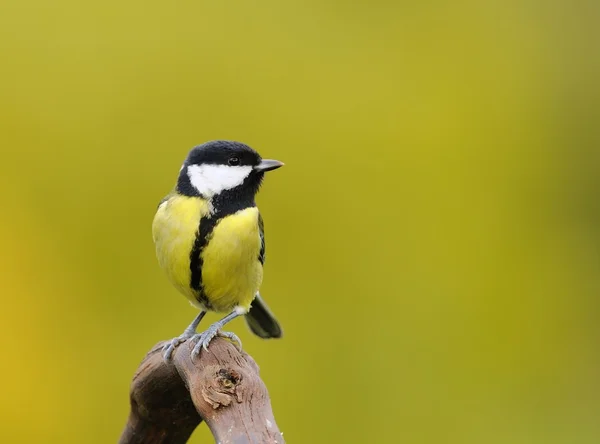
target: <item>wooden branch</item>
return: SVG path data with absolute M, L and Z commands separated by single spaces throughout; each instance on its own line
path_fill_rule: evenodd
M 189 342 L 180 345 L 174 352 L 172 363 L 166 364 L 163 360 L 161 352 L 164 342 L 157 344 L 144 358 L 133 379 L 130 392 L 131 409 L 128 421 L 120 439 L 119 444 L 184 444 L 203 419 L 208 425 L 216 441 L 221 444 L 232 443 L 285 443 L 274 419 L 266 386 L 260 378 L 258 366 L 252 358 L 244 352 L 239 352 L 229 341 L 218 337 L 213 340 L 208 349 L 192 362 L 190 355 L 191 349 Z

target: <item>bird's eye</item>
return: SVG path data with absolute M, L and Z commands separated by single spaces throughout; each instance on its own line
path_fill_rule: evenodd
M 237 157 L 231 157 L 230 159 L 229 157 L 228 164 L 231 166 L 236 166 L 240 164 L 240 159 Z

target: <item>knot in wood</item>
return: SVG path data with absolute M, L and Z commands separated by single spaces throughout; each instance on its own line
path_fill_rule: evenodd
M 206 383 L 202 390 L 202 395 L 205 401 L 211 405 L 213 409 L 217 409 L 222 406 L 229 406 L 234 398 L 239 403 L 243 402 L 241 386 L 242 377 L 241 373 L 230 368 L 225 368 L 217 366 L 209 366 L 204 370 L 207 377 Z
M 228 389 L 233 389 L 241 380 L 241 374 L 233 369 L 229 369 L 221 368 L 217 373 L 217 379 L 223 388 Z

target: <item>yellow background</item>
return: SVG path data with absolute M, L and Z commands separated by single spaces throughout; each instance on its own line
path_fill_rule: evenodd
M 128 414 L 128 386 L 139 361 L 156 342 L 178 335 L 196 313 L 170 285 L 156 263 L 149 227 L 158 201 L 170 190 L 187 150 L 206 140 L 221 138 L 245 141 L 265 156 L 283 160 L 287 167 L 269 174 L 258 199 L 267 230 L 267 260 L 263 293 L 285 328 L 284 340 L 264 342 L 251 336 L 240 320 L 231 325 L 261 367 L 278 423 L 289 443 L 422 443 L 583 444 L 600 442 L 600 254 L 600 181 L 598 7 L 595 2 L 490 1 L 426 2 L 265 1 L 261 2 L 4 0 L 0 7 L 0 184 L 2 192 L 0 227 L 0 443 L 108 443 L 117 441 Z M 191 442 L 211 442 L 210 434 L 202 425 Z

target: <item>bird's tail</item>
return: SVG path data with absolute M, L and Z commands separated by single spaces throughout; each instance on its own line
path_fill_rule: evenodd
M 258 336 L 265 339 L 274 338 L 280 338 L 283 333 L 281 328 L 278 322 L 273 315 L 264 301 L 259 294 L 257 294 L 248 313 L 245 315 L 245 319 L 251 331 Z

